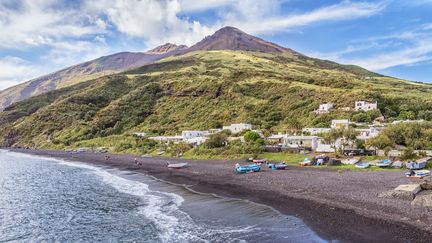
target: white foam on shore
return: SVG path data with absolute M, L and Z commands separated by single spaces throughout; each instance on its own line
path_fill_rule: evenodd
M 98 167 L 82 163 L 63 161 L 59 160 L 58 162 L 64 165 L 86 169 L 90 170 L 102 179 L 102 181 L 108 184 L 120 192 L 139 197 L 147 204 L 139 209 L 138 213 L 142 214 L 157 226 L 160 239 L 164 242 L 211 242 L 204 238 L 211 238 L 212 235 L 218 236 L 223 235 L 229 235 L 235 233 L 246 233 L 251 232 L 253 227 L 236 228 L 228 227 L 224 227 L 217 229 L 212 229 L 209 227 L 196 224 L 190 216 L 179 208 L 185 199 L 178 194 L 150 190 L 148 185 L 144 183 L 124 178 L 110 173 Z M 236 239 L 237 243 L 240 240 Z
M 27 154 L 5 150 L 0 150 L 1 153 L 8 153 L 12 156 L 16 156 L 20 158 L 36 159 L 55 162 L 66 166 L 85 169 L 98 176 L 104 182 L 120 192 L 135 196 L 141 198 L 146 205 L 138 208 L 138 213 L 143 215 L 154 223 L 158 230 L 158 235 L 162 242 L 211 242 L 219 238 L 223 238 L 223 242 L 244 242 L 246 241 L 231 237 L 231 234 L 249 234 L 254 231 L 254 227 L 250 226 L 240 227 L 233 227 L 202 225 L 197 225 L 190 216 L 179 208 L 185 199 L 178 194 L 158 191 L 152 191 L 147 184 L 137 181 L 127 179 L 111 173 L 100 167 L 95 166 L 82 162 L 73 162 L 55 158 L 46 157 L 38 155 Z

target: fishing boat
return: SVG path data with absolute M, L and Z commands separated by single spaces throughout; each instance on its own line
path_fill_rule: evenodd
M 398 160 L 398 161 L 393 162 L 392 167 L 395 168 L 399 169 L 403 167 L 403 162 L 402 162 Z
M 253 159 L 252 162 L 256 164 L 263 164 L 269 162 L 265 159 Z
M 267 163 L 268 168 L 275 170 L 285 170 L 287 166 L 285 163 L 276 163 L 278 164 Z
M 167 166 L 168 168 L 179 169 L 188 167 L 188 163 L 181 163 L 171 164 L 167 162 Z
M 421 178 L 428 176 L 432 175 L 430 174 L 432 173 L 428 170 L 416 170 L 415 172 L 414 170 L 414 175 L 411 175 L 410 172 L 407 172 L 405 173 L 406 177 L 410 177 Z
M 302 166 L 310 166 L 312 162 L 311 161 L 309 158 L 305 158 L 302 162 L 299 162 L 299 165 Z
M 341 161 L 342 164 L 353 165 L 359 162 L 360 159 L 358 158 L 351 158 L 349 159 L 345 159 Z
M 382 160 L 377 163 L 376 164 L 377 167 L 382 167 L 380 168 L 384 167 L 387 167 L 391 165 L 392 161 L 388 159 L 384 159 L 386 160 Z
M 424 169 L 426 167 L 427 163 L 428 162 L 424 161 L 418 160 L 420 161 L 414 162 L 412 161 L 408 163 L 406 163 L 406 167 L 407 169 L 411 169 L 415 170 Z
M 371 165 L 369 163 L 365 162 L 359 162 L 355 164 L 355 167 L 363 169 L 367 168 Z
M 250 164 L 244 165 L 236 164 L 235 169 L 236 172 L 239 173 L 255 172 L 259 172 L 261 169 L 261 165 L 255 164 Z

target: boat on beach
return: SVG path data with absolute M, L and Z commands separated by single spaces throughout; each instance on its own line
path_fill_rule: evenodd
M 188 163 L 181 163 L 171 164 L 167 162 L 167 166 L 168 168 L 179 169 L 188 167 Z
M 285 163 L 267 163 L 268 168 L 275 170 L 285 170 L 287 166 Z
M 341 163 L 344 164 L 349 165 L 353 165 L 359 162 L 361 160 L 358 158 L 351 158 L 342 160 L 341 159 Z
M 236 172 L 239 173 L 255 172 L 259 172 L 261 169 L 261 165 L 255 164 L 250 164 L 244 165 L 236 164 L 235 169 Z
M 299 165 L 302 166 L 309 166 L 313 163 L 312 162 L 309 158 L 305 158 L 302 162 L 299 162 Z
M 428 176 L 432 175 L 430 174 L 432 173 L 428 170 L 416 170 L 415 172 L 414 170 L 414 175 L 411 175 L 411 172 L 405 172 L 405 176 L 407 177 L 422 178 Z
M 268 162 L 267 159 L 253 159 L 252 162 L 256 164 L 264 164 Z
M 359 162 L 355 164 L 355 167 L 363 169 L 367 168 L 371 165 L 369 163 L 365 162 Z
M 386 160 L 382 160 L 377 163 L 376 164 L 377 167 L 381 167 L 381 168 L 390 166 L 392 162 L 390 159 L 384 159 Z

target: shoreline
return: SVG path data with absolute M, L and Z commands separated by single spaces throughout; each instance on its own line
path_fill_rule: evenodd
M 233 172 L 234 164 L 239 161 L 205 160 L 188 160 L 176 158 L 142 158 L 135 155 L 126 155 L 91 153 L 70 153 L 62 151 L 44 150 L 9 149 L 11 151 L 112 167 L 122 170 L 137 172 L 153 176 L 158 179 L 177 184 L 183 184 L 195 191 L 205 193 L 213 193 L 221 196 L 248 200 L 254 202 L 267 205 L 284 214 L 295 216 L 303 220 L 305 224 L 325 240 L 339 240 L 345 242 L 428 242 L 432 234 L 432 215 L 430 209 L 411 207 L 409 202 L 398 199 L 379 199 L 375 193 L 394 188 L 397 183 L 409 181 L 397 172 L 340 172 L 328 170 L 318 170 L 311 168 L 290 167 L 285 171 L 275 171 L 267 170 L 257 173 L 237 175 Z M 189 162 L 190 168 L 175 170 L 166 168 L 165 161 L 173 162 Z M 142 165 L 135 165 L 134 158 L 138 158 Z M 110 159 L 105 161 L 105 155 L 109 155 Z

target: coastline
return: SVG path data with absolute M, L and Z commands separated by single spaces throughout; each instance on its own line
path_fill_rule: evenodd
M 341 173 L 332 170 L 292 167 L 285 171 L 275 171 L 267 170 L 257 173 L 238 175 L 233 172 L 234 164 L 238 161 L 206 160 L 187 160 L 175 158 L 141 158 L 135 155 L 118 155 L 110 154 L 110 160 L 105 160 L 105 154 L 95 153 L 68 153 L 63 151 L 41 150 L 9 149 L 11 151 L 56 158 L 118 168 L 124 170 L 147 174 L 163 180 L 178 184 L 183 184 L 198 192 L 213 193 L 223 196 L 244 199 L 270 206 L 285 214 L 292 215 L 300 218 L 319 235 L 327 240 L 339 240 L 345 242 L 427 242 L 432 235 L 432 216 L 431 209 L 412 207 L 409 202 L 398 199 L 385 199 L 376 197 L 378 193 L 391 189 L 402 183 L 410 183 L 400 172 L 353 172 L 349 171 Z M 173 170 L 166 168 L 165 161 L 174 162 L 188 162 L 191 166 L 185 169 Z M 138 158 L 142 165 L 135 165 L 134 158 Z

